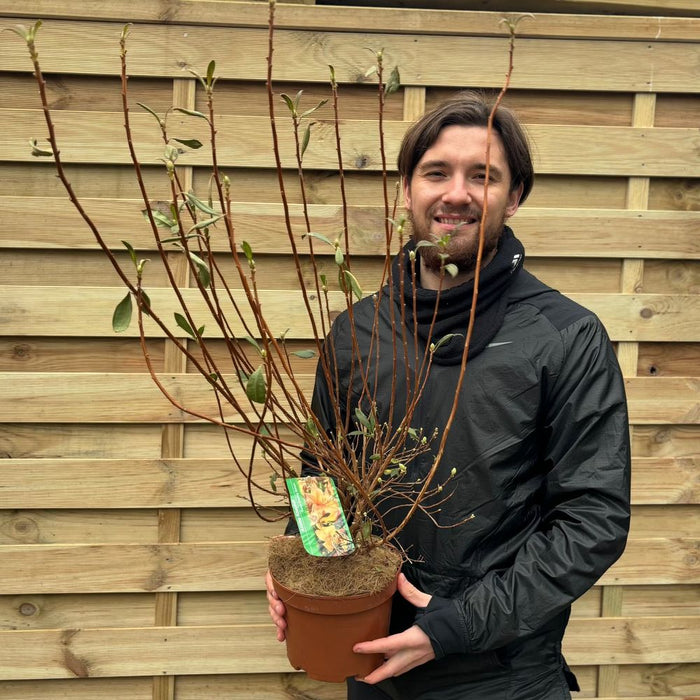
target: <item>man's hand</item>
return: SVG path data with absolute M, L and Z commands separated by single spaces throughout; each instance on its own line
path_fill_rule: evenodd
M 268 610 L 271 617 L 277 628 L 277 639 L 281 642 L 285 640 L 286 618 L 286 610 L 284 605 L 279 599 L 273 585 L 271 574 L 267 570 L 266 577 L 266 582 L 268 606 Z
M 384 654 L 386 659 L 385 663 L 362 680 L 367 683 L 374 684 L 391 677 L 399 675 L 434 658 L 435 656 L 429 637 L 418 627 L 414 625 L 404 632 L 379 639 L 356 644 L 353 649 L 357 653 L 365 653 L 370 654 L 379 653 Z M 427 607 L 432 596 L 422 592 L 408 582 L 404 575 L 400 573 L 398 583 L 399 593 L 410 603 L 416 607 L 423 608 Z

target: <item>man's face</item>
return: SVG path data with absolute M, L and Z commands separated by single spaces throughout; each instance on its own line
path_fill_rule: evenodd
M 428 149 L 418 163 L 409 182 L 404 181 L 404 200 L 413 228 L 413 235 L 416 242 L 423 240 L 434 242 L 445 237 L 449 238 L 446 250 L 429 246 L 421 249 L 423 264 L 430 270 L 438 272 L 441 265 L 439 255 L 443 252 L 450 254 L 447 262 L 456 264 L 461 273 L 474 272 L 478 247 L 478 234 L 484 206 L 487 131 L 486 127 L 452 125 L 444 128 L 433 145 Z M 511 178 L 501 137 L 493 131 L 491 146 L 487 212 L 483 258 L 486 263 L 496 250 L 506 220 L 517 211 L 522 190 L 522 186 L 510 192 Z

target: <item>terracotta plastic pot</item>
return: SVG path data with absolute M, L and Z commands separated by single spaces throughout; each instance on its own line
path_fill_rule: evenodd
M 328 682 L 342 682 L 348 677 L 363 677 L 383 663 L 383 654 L 366 655 L 353 653 L 352 648 L 355 643 L 384 637 L 388 634 L 392 597 L 397 587 L 397 576 L 385 589 L 377 594 L 345 597 L 310 596 L 288 589 L 273 578 L 276 592 L 286 607 L 287 615 L 286 642 L 288 659 L 295 669 L 305 671 L 311 679 Z

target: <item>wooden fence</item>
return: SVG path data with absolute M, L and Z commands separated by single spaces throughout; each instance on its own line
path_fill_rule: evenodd
M 148 378 L 134 333 L 112 334 L 111 311 L 125 292 L 61 190 L 48 163 L 30 157 L 28 140 L 45 134 L 27 52 L 14 33 L 0 35 L 0 192 L 2 267 L 0 309 L 0 699 L 167 700 L 342 698 L 341 686 L 317 684 L 290 670 L 268 620 L 262 582 L 266 538 L 280 529 L 257 520 L 238 495 L 242 490 L 218 430 L 181 415 L 165 402 Z M 633 453 L 633 524 L 626 554 L 575 607 L 564 649 L 582 684 L 581 698 L 663 698 L 700 696 L 700 482 L 699 477 L 700 289 L 700 19 L 683 18 L 683 0 L 670 0 L 668 16 L 606 16 L 540 13 L 520 26 L 509 105 L 519 111 L 535 146 L 537 177 L 534 193 L 512 222 L 528 253 L 528 269 L 599 313 L 616 343 L 629 394 Z M 0 26 L 44 20 L 38 43 L 70 178 L 116 251 L 124 238 L 146 252 L 149 245 L 121 131 L 118 39 L 124 22 L 132 22 L 129 54 L 131 97 L 162 113 L 172 105 L 197 110 L 204 99 L 188 67 L 203 71 L 213 57 L 219 74 L 220 156 L 232 182 L 241 237 L 255 243 L 260 283 L 284 326 L 297 328 L 293 300 L 297 283 L 283 268 L 287 251 L 269 147 L 264 88 L 266 19 L 265 3 L 145 0 L 103 3 L 68 0 L 0 0 Z M 374 79 L 365 75 L 373 59 L 366 48 L 383 49 L 388 66 L 399 65 L 403 87 L 387 101 L 386 128 L 390 160 L 407 123 L 458 87 L 499 88 L 506 70 L 507 40 L 497 12 L 330 7 L 280 4 L 275 69 L 279 92 L 304 89 L 309 106 L 328 94 L 327 65 L 333 63 L 340 86 L 352 236 L 367 249 L 358 273 L 366 286 L 377 278 L 377 230 L 381 225 Z M 306 159 L 314 225 L 320 232 L 338 230 L 339 198 L 328 107 L 321 109 Z M 165 381 L 195 403 L 206 404 L 208 397 L 162 336 L 152 332 L 149 349 Z M 148 182 L 161 187 L 152 116 L 133 114 Z M 206 156 L 194 154 L 186 177 L 197 190 L 206 189 Z M 152 267 L 152 296 L 161 295 L 162 271 Z M 299 189 L 290 183 L 291 200 L 299 202 Z

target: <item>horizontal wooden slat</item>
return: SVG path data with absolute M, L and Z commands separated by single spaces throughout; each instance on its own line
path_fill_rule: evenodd
M 7 650 L 0 671 L 0 679 L 13 679 L 167 675 L 194 673 L 258 673 L 292 671 L 286 659 L 285 647 L 277 642 L 271 624 L 261 625 L 194 627 L 148 627 L 144 628 L 0 632 L 0 645 Z
M 113 424 L 31 423 L 6 424 L 0 428 L 0 451 L 9 458 L 136 459 L 157 459 L 161 453 L 162 424 L 120 424 L 117 430 Z M 633 453 L 641 457 L 650 458 L 696 459 L 700 449 L 700 431 L 697 426 L 653 425 L 637 425 L 632 429 Z M 204 423 L 193 423 L 186 426 L 185 435 L 184 457 L 201 459 L 230 457 L 223 432 L 218 426 Z M 230 436 L 237 454 L 248 454 L 250 441 L 234 433 Z
M 276 641 L 272 623 L 265 625 L 194 627 L 165 627 L 45 630 L 0 632 L 0 643 L 6 651 L 4 666 L 0 667 L 0 679 L 62 678 L 159 675 L 219 673 L 264 673 L 290 671 L 284 646 Z M 599 664 L 611 659 L 620 664 L 679 662 L 697 662 L 700 639 L 700 619 L 670 617 L 641 619 L 614 618 L 571 621 L 565 643 L 565 652 L 570 663 L 580 665 Z
M 53 287 L 0 285 L 0 333 L 16 336 L 112 337 L 114 333 L 111 327 L 111 320 L 114 309 L 125 293 L 122 289 L 110 287 Z M 697 322 L 700 300 L 697 295 L 632 295 L 572 293 L 571 298 L 599 315 L 613 341 L 654 341 L 697 342 L 700 338 L 700 327 Z M 298 292 L 272 292 L 261 290 L 260 297 L 266 318 L 274 333 L 281 334 L 287 329 L 289 339 L 312 339 L 307 317 Z M 153 309 L 160 310 L 162 318 L 171 320 L 173 311 L 179 311 L 170 292 L 160 289 L 147 289 Z M 218 336 L 196 290 L 182 291 L 195 315 L 198 325 L 205 324 L 207 336 Z M 146 318 L 145 323 L 147 337 L 162 337 L 162 333 Z M 331 310 L 342 311 L 339 292 L 331 300 Z M 135 336 L 139 332 L 134 321 L 123 337 Z M 243 335 L 242 327 L 231 320 L 234 332 Z
M 176 682 L 178 700 L 233 700 L 287 700 L 291 697 L 302 697 L 306 700 L 346 700 L 347 692 L 344 684 L 329 684 L 310 680 L 303 673 L 290 674 L 234 674 L 179 676 Z M 152 700 L 152 681 L 145 676 L 131 679 L 111 678 L 95 678 L 10 681 L 0 681 L 0 700 L 85 700 Z M 679 695 L 625 695 L 625 700 L 677 700 Z M 594 667 L 575 667 L 575 671 L 580 681 L 595 671 Z M 638 674 L 645 676 L 654 675 L 654 667 L 642 667 Z M 590 688 L 581 686 L 593 698 L 595 683 L 591 678 Z M 599 696 L 599 700 L 619 700 L 620 695 L 615 698 Z M 683 695 L 687 699 L 695 700 L 696 696 Z M 680 663 L 675 668 L 684 668 Z M 633 672 L 638 667 L 630 666 Z
M 75 626 L 81 629 L 107 627 L 139 627 L 153 625 L 153 612 L 156 594 L 141 593 L 123 594 L 77 594 L 0 596 L 0 629 L 55 629 Z M 265 590 L 254 591 L 182 592 L 178 593 L 178 624 L 185 626 L 201 626 L 221 624 L 264 624 L 270 621 Z M 625 617 L 683 615 L 700 615 L 700 599 L 689 586 L 664 587 L 664 598 L 670 602 L 665 608 L 659 602 L 658 589 L 650 587 L 625 587 Z M 573 604 L 572 615 L 579 618 L 599 617 L 602 586 L 595 586 Z M 644 595 L 636 592 L 649 591 Z
M 125 290 L 117 288 L 55 287 L 6 287 L 0 287 L 0 331 L 5 335 L 28 335 L 85 337 L 107 337 L 115 335 L 111 325 L 112 314 L 117 304 L 125 295 Z M 307 315 L 298 293 L 260 291 L 260 302 L 269 325 L 278 338 L 286 329 L 288 338 L 309 339 L 313 337 Z M 221 337 L 222 333 L 216 331 L 198 291 L 185 289 L 183 295 L 193 312 L 198 327 L 204 323 L 206 336 Z M 167 323 L 179 309 L 172 292 L 160 289 L 147 289 L 153 309 L 161 309 L 163 318 Z M 221 304 L 229 314 L 228 320 L 235 334 L 241 337 L 247 334 L 241 323 L 235 322 L 231 305 Z M 164 337 L 149 319 L 145 319 L 147 336 Z M 130 327 L 120 336 L 126 337 L 139 335 L 135 318 Z M 340 310 L 338 292 L 331 297 L 331 305 L 334 310 Z M 247 309 L 246 321 L 252 323 L 251 313 Z M 172 329 L 182 333 L 172 320 Z
M 0 422 L 73 422 L 80 423 L 103 422 L 176 423 L 197 420 L 196 416 L 187 415 L 166 400 L 148 374 L 138 374 L 46 373 L 42 374 L 8 373 L 3 392 L 4 400 L 0 407 Z M 185 409 L 217 419 L 217 403 L 210 385 L 198 374 L 158 375 L 160 383 Z M 235 375 L 225 375 L 225 379 L 248 415 L 255 415 Z M 308 398 L 313 385 L 313 364 L 307 374 L 296 378 Z M 231 406 L 224 406 L 224 419 L 243 424 L 240 416 Z
M 650 538 L 629 540 L 625 551 L 622 556 L 599 580 L 599 585 L 631 585 L 647 583 L 657 585 L 666 584 L 700 582 L 700 541 L 691 539 L 678 538 L 674 539 Z
M 673 459 L 638 457 L 633 459 L 632 476 L 632 499 L 634 504 L 647 503 L 700 503 L 700 461 L 693 457 Z
M 87 503 L 94 509 L 162 508 L 234 508 L 248 505 L 240 496 L 244 491 L 244 480 L 228 457 L 218 459 L 195 457 L 183 459 L 4 459 L 0 491 L 0 509 L 80 509 Z M 700 504 L 700 464 L 693 458 L 651 458 L 633 457 L 632 476 L 632 504 Z M 277 499 L 261 494 L 261 504 L 276 505 Z
M 700 165 L 695 155 L 700 143 L 697 129 L 553 125 L 525 125 L 533 146 L 536 173 L 675 177 L 696 177 L 700 175 Z M 53 115 L 63 162 L 68 163 L 130 163 L 130 157 L 123 133 L 123 118 L 119 113 L 55 111 Z M 239 167 L 272 168 L 275 164 L 270 139 L 269 119 L 264 117 L 222 115 L 217 121 L 218 139 L 217 157 L 221 167 Z M 31 159 L 28 139 L 46 134 L 43 114 L 37 110 L 3 109 L 0 113 L 0 146 L 4 160 L 25 161 Z M 382 169 L 376 123 L 368 120 L 352 120 L 341 123 L 343 163 L 347 170 L 376 171 Z M 336 169 L 337 163 L 334 127 L 329 121 L 316 121 L 304 157 L 306 169 Z M 144 113 L 134 113 L 131 118 L 133 135 L 138 157 L 145 164 L 157 163 L 163 154 L 163 147 L 153 117 Z M 205 121 L 177 114 L 168 121 L 170 133 L 182 138 L 197 138 L 204 143 L 209 143 Z M 409 126 L 407 122 L 385 121 L 386 157 L 390 168 L 394 167 L 402 135 Z M 286 121 L 280 120 L 278 127 L 282 165 L 289 168 L 295 168 L 293 139 Z M 206 147 L 182 157 L 182 162 L 196 166 L 211 165 L 211 154 Z
M 154 509 L 77 509 L 48 509 L 36 510 L 24 509 L 0 510 L 0 545 L 24 545 L 123 544 L 150 544 L 157 540 L 158 512 Z M 280 496 L 275 510 L 267 510 L 264 516 L 273 518 L 274 522 L 267 522 L 258 517 L 252 508 L 200 508 L 183 510 L 180 514 L 180 542 L 263 541 L 282 533 L 289 515 L 289 510 Z M 633 506 L 630 535 L 631 540 L 654 538 L 669 539 L 695 537 L 700 530 L 700 509 L 694 505 L 654 506 Z M 241 506 L 248 503 L 244 492 L 236 492 Z M 269 484 L 269 479 L 262 478 L 259 482 Z
M 510 222 L 525 247 L 528 255 L 541 257 L 638 258 L 700 259 L 700 245 L 697 234 L 700 223 L 700 211 L 650 211 L 587 209 L 555 209 L 524 206 Z M 31 197 L 1 197 L 0 201 L 6 224 L 0 239 L 0 248 L 29 248 L 82 250 L 98 248 L 95 239 L 67 198 Z M 125 238 L 138 250 L 153 250 L 155 246 L 151 232 L 142 215 L 143 204 L 140 200 L 87 199 L 82 201 L 110 249 L 122 250 Z M 285 230 L 282 204 L 255 202 L 235 202 L 232 208 L 237 240 L 249 242 L 256 252 L 287 254 L 292 250 Z M 384 207 L 355 205 L 348 209 L 351 250 L 358 255 L 383 255 L 385 243 L 383 233 Z M 312 230 L 334 240 L 342 229 L 342 210 L 340 206 L 312 204 L 308 207 Z M 291 205 L 292 225 L 300 252 L 308 251 L 308 244 L 299 238 L 305 230 L 301 205 Z M 228 251 L 229 247 L 222 229 L 221 234 L 212 236 L 213 250 Z M 334 250 L 315 241 L 314 253 L 329 256 Z
M 699 22 L 688 17 L 695 17 L 693 0 L 657 0 L 633 3 L 634 15 L 652 14 L 657 16 L 603 16 L 587 17 L 585 13 L 599 14 L 603 4 L 609 13 L 625 9 L 633 0 L 610 1 L 594 3 L 577 0 L 551 0 L 532 4 L 532 11 L 537 12 L 536 21 L 522 23 L 518 28 L 518 36 L 541 36 L 583 38 L 625 38 L 641 40 L 697 40 Z M 449 3 L 443 2 L 444 10 L 432 11 L 425 9 L 410 11 L 404 1 L 401 10 L 391 7 L 331 7 L 315 6 L 311 9 L 300 4 L 278 3 L 275 18 L 277 28 L 326 31 L 330 26 L 339 31 L 354 30 L 359 26 L 369 32 L 482 35 L 502 35 L 501 12 L 451 12 Z M 59 6 L 52 0 L 33 0 L 31 13 L 11 0 L 1 0 L 0 15 L 17 18 L 38 17 L 56 19 L 76 17 L 83 19 L 126 22 L 162 22 L 162 7 L 157 0 L 123 0 L 117 5 L 100 3 L 95 0 L 63 0 Z M 168 10 L 168 24 L 201 24 L 260 27 L 267 24 L 267 7 L 261 2 L 229 2 L 224 6 L 217 0 L 182 0 Z M 489 7 L 481 0 L 477 3 L 453 0 L 452 8 L 476 10 Z M 519 12 L 530 11 L 520 2 L 517 7 Z M 543 14 L 553 10 L 560 14 Z M 679 13 L 683 19 L 674 19 Z M 564 10 L 575 14 L 562 14 Z
M 233 508 L 248 505 L 241 497 L 245 492 L 245 480 L 230 459 L 187 459 L 158 460 L 128 459 L 100 460 L 4 459 L 0 486 L 0 508 L 24 509 L 29 508 L 81 508 L 88 502 L 91 508 L 162 508 L 168 507 L 187 508 Z M 262 493 L 259 498 L 264 505 L 275 505 L 278 499 Z
M 0 629 L 55 629 L 76 626 L 82 629 L 108 627 L 139 627 L 153 625 L 153 612 L 156 594 L 136 593 L 132 594 L 77 594 L 0 596 Z M 223 624 L 264 624 L 270 622 L 265 590 L 254 591 L 182 592 L 178 593 L 178 624 L 184 626 L 201 626 Z M 638 616 L 700 615 L 700 601 L 695 600 L 688 586 L 664 587 L 664 597 L 670 599 L 670 605 L 664 610 L 658 602 L 658 589 L 647 587 L 646 605 L 625 605 L 631 612 L 625 612 L 625 617 Z M 599 617 L 602 587 L 594 587 L 574 603 L 571 615 L 581 618 Z M 636 591 L 640 587 L 626 587 L 625 601 Z M 685 602 L 682 596 L 685 591 Z
M 0 422 L 99 422 L 187 422 L 198 418 L 183 413 L 164 398 L 148 374 L 60 373 L 36 373 L 10 372 L 1 373 L 4 403 L 0 405 Z M 671 377 L 634 377 L 625 380 L 631 424 L 695 424 L 700 422 L 700 379 Z M 210 386 L 201 376 L 193 374 L 163 375 L 157 376 L 162 385 L 187 409 L 200 414 L 217 417 L 217 405 Z M 297 376 L 300 387 L 309 398 L 313 385 L 313 366 L 309 366 L 309 373 Z M 234 376 L 226 376 L 225 380 L 233 388 L 242 406 L 250 405 Z M 226 419 L 240 420 L 237 413 L 230 406 L 225 412 Z
M 76 626 L 81 628 L 120 627 L 135 627 L 148 626 L 154 623 L 153 613 L 157 594 L 134 593 L 130 594 L 77 594 L 0 596 L 0 629 L 54 629 Z M 199 626 L 222 624 L 263 624 L 270 621 L 265 591 L 182 592 L 178 593 L 178 624 Z M 584 616 L 597 616 L 592 604 L 589 608 L 579 605 L 580 611 L 592 613 Z M 595 601 L 598 589 L 594 589 L 590 596 Z M 681 614 L 693 614 L 689 607 Z
M 467 74 L 471 87 L 501 87 L 507 64 L 508 36 L 434 36 L 423 34 L 407 38 L 394 34 L 374 34 L 367 32 L 292 31 L 283 29 L 276 32 L 274 77 L 279 81 L 329 82 L 328 64 L 333 64 L 339 82 L 363 82 L 372 57 L 365 48 L 383 49 L 385 66 L 399 65 L 403 85 L 463 86 Z M 521 37 L 517 44 L 517 59 L 512 81 L 513 88 L 543 88 L 567 90 L 628 90 L 640 92 L 698 92 L 692 65 L 700 50 L 697 44 L 654 42 L 595 41 L 528 38 Z M 225 79 L 264 80 L 266 73 L 267 28 L 236 28 L 185 26 L 175 29 L 161 25 L 131 27 L 128 58 L 129 75 L 182 77 L 182 67 L 191 67 L 203 73 L 210 60 L 215 60 L 218 74 Z M 118 41 L 122 25 L 115 23 L 47 20 L 37 44 L 45 72 L 115 74 L 119 72 Z M 0 62 L 6 70 L 28 72 L 30 64 L 26 49 L 19 39 L 0 43 Z M 86 64 L 82 52 L 66 51 L 66 47 L 79 45 L 92 60 Z M 441 59 L 447 54 L 453 58 L 448 63 Z M 579 80 L 585 72 L 586 81 Z
M 700 378 L 663 378 L 659 377 L 647 378 L 626 378 L 625 383 L 631 424 L 658 424 L 662 423 L 691 424 L 700 422 Z
M 303 674 L 286 675 L 281 677 L 261 674 L 257 676 L 185 676 L 178 679 L 177 684 L 178 700 L 226 700 L 290 700 L 290 696 L 307 700 L 346 700 L 347 693 L 343 684 L 322 684 L 311 681 Z M 619 667 L 619 694 L 614 700 L 619 700 L 623 697 L 627 700 L 660 700 L 698 700 L 692 677 L 698 669 L 692 664 L 650 665 L 626 665 Z M 598 671 L 596 666 L 574 666 L 573 669 L 582 688 L 581 697 L 613 700 L 609 697 L 601 698 L 596 691 Z M 686 683 L 674 683 L 675 678 L 689 678 Z M 643 679 L 639 683 L 629 682 L 635 676 Z M 27 700 L 45 700 L 31 695 Z M 23 696 L 12 700 L 26 700 Z M 131 700 L 126 698 L 117 700 Z
M 564 654 L 571 663 L 579 665 L 601 664 L 664 663 L 665 659 L 672 658 L 679 663 L 700 661 L 700 617 L 669 617 L 665 618 L 611 618 L 571 620 L 563 645 Z
M 0 545 L 0 590 L 5 594 L 75 593 L 176 591 L 195 590 L 258 590 L 263 586 L 262 576 L 266 568 L 267 548 L 264 541 L 251 542 L 195 543 L 164 545 L 133 544 L 81 545 Z
M 53 700 L 153 700 L 153 680 L 146 677 L 128 678 L 67 679 L 0 681 L 0 700 L 45 700 L 49 697 Z M 209 696 L 209 700 L 215 700 L 215 696 Z M 228 699 L 233 700 L 233 696 L 228 695 Z M 240 695 L 240 700 L 245 699 Z
M 291 697 L 302 697 L 306 700 L 345 700 L 347 694 L 344 684 L 328 684 L 312 681 L 302 674 L 223 674 L 212 676 L 203 675 L 179 676 L 176 682 L 179 700 L 200 700 L 205 697 L 209 700 L 250 700 L 254 698 L 262 700 L 287 700 Z M 92 678 L 49 680 L 0 681 L 0 700 L 87 700 L 152 700 L 152 681 L 145 676 L 132 679 Z M 679 696 L 660 695 L 654 694 L 652 700 L 677 700 Z M 650 695 L 625 696 L 626 700 L 650 700 Z M 580 680 L 587 667 L 574 669 Z M 600 700 L 620 700 L 616 698 L 601 697 Z M 595 685 L 591 680 L 590 687 L 594 689 Z M 695 700 L 696 696 L 684 696 Z
M 262 576 L 266 566 L 266 548 L 263 541 L 250 542 L 192 543 L 165 545 L 108 544 L 103 545 L 0 545 L 0 589 L 6 594 L 132 592 L 214 590 L 258 590 L 263 586 Z M 623 556 L 600 580 L 601 585 L 622 585 L 700 583 L 699 541 L 691 538 L 630 540 Z

